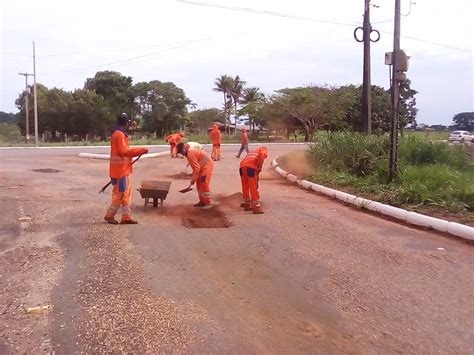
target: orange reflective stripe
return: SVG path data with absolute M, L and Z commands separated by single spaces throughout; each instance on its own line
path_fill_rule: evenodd
M 208 156 L 204 156 L 199 162 L 199 165 L 202 167 L 209 159 L 209 157 Z

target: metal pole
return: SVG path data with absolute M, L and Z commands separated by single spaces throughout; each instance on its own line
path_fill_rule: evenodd
M 400 50 L 400 0 L 395 0 L 395 10 L 394 33 L 394 40 L 392 60 L 392 76 L 391 99 L 391 118 L 390 141 L 389 164 L 389 177 L 391 181 L 397 176 L 398 168 L 397 164 L 398 156 L 398 125 L 399 91 L 399 87 L 398 72 L 399 64 L 397 56 Z
M 35 43 L 33 40 L 33 67 L 34 87 L 34 115 L 35 135 L 35 143 L 37 147 L 39 145 L 38 128 L 38 123 L 37 102 L 37 96 L 36 75 L 35 54 Z
M 362 113 L 364 130 L 367 134 L 371 134 L 371 69 L 370 46 L 370 37 L 372 29 L 370 22 L 370 0 L 365 0 L 365 7 L 363 27 L 363 41 L 364 51 L 363 72 L 362 109 Z
M 28 143 L 29 137 L 29 95 L 28 80 L 28 76 L 33 76 L 33 74 L 25 73 L 19 73 L 17 74 L 25 76 L 25 117 L 26 115 L 25 122 L 25 139 L 26 143 Z

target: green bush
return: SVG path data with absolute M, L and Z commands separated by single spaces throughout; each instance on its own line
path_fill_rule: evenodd
M 11 143 L 20 142 L 24 139 L 21 135 L 19 127 L 15 124 L 7 123 L 0 123 L 0 143 Z
M 442 209 L 456 212 L 463 211 L 473 212 L 474 204 L 474 165 L 472 156 L 464 146 L 451 146 L 443 142 L 433 142 L 420 137 L 411 135 L 403 137 L 399 143 L 399 173 L 397 178 L 389 183 L 387 178 L 388 164 L 388 136 L 365 135 L 352 132 L 336 132 L 316 135 L 315 143 L 311 150 L 312 157 L 318 169 L 313 177 L 313 181 L 335 187 L 340 186 L 353 193 L 359 193 L 366 196 L 389 204 L 398 205 L 406 204 L 414 206 L 436 206 Z
M 315 143 L 311 148 L 313 157 L 317 163 L 331 166 L 334 170 L 343 171 L 358 176 L 364 176 L 369 175 L 374 172 L 379 164 L 387 154 L 388 150 L 388 141 L 386 136 L 369 135 L 369 136 L 354 132 L 335 132 L 317 135 L 316 134 Z

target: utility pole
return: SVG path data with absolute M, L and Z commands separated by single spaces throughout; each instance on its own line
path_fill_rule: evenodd
M 28 143 L 29 137 L 29 103 L 28 105 L 29 97 L 28 77 L 29 76 L 33 76 L 33 74 L 25 73 L 19 73 L 17 74 L 25 76 L 25 112 L 26 118 L 25 127 L 25 142 Z
M 390 108 L 391 118 L 390 141 L 389 162 L 389 179 L 392 180 L 397 176 L 398 168 L 398 131 L 399 97 L 399 77 L 400 69 L 399 71 L 401 55 L 399 57 L 400 49 L 400 0 L 395 0 L 394 36 L 392 60 L 392 71 L 391 94 L 391 104 Z
M 35 145 L 37 146 L 39 145 L 38 128 L 38 122 L 37 101 L 37 93 L 36 78 L 36 74 L 35 53 L 35 43 L 33 40 L 33 68 L 34 88 L 34 115 L 35 135 Z
M 364 130 L 367 134 L 371 134 L 371 79 L 370 36 L 371 31 L 370 16 L 370 0 L 365 0 L 365 7 L 363 27 L 364 62 L 363 67 L 363 89 L 362 94 L 363 98 L 362 109 L 362 113 L 364 120 Z
M 380 34 L 377 30 L 373 30 L 370 21 L 370 0 L 364 0 L 365 7 L 364 10 L 364 18 L 362 27 L 357 27 L 354 32 L 354 37 L 357 42 L 363 42 L 364 49 L 363 62 L 363 76 L 362 107 L 363 129 L 367 134 L 371 134 L 372 127 L 371 126 L 371 69 L 370 42 L 377 42 L 380 38 Z M 377 33 L 377 38 L 373 39 L 370 37 L 372 32 Z M 362 30 L 362 39 L 357 37 L 357 32 Z

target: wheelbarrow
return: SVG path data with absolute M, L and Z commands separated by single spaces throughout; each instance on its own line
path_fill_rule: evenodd
M 163 202 L 166 198 L 170 188 L 171 182 L 167 181 L 159 181 L 143 180 L 141 183 L 141 187 L 136 190 L 140 192 L 141 197 L 145 199 L 145 209 L 149 202 L 151 198 L 153 202 L 153 207 L 157 207 L 159 202 L 161 208 L 163 206 Z

